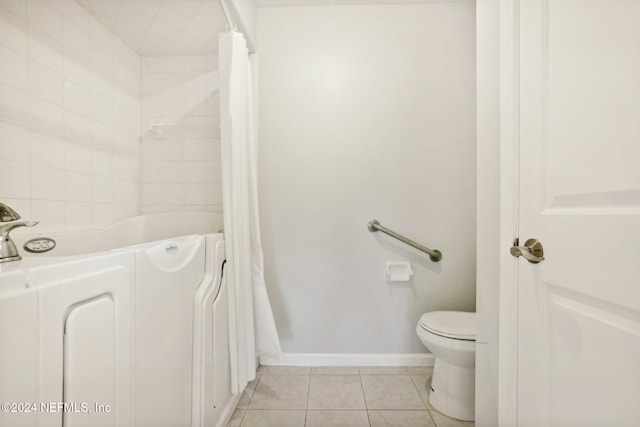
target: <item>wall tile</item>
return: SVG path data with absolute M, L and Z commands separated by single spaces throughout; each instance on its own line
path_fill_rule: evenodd
M 36 62 L 42 65 L 44 65 L 59 73 L 63 73 L 63 53 L 62 42 L 54 38 L 31 25 L 28 28 L 29 33 L 28 42 L 28 53 L 30 61 Z
M 91 58 L 91 43 L 90 28 L 79 26 L 74 20 L 66 16 L 63 19 L 63 45 L 90 62 Z
M 107 152 L 93 149 L 92 153 L 91 166 L 92 173 L 98 176 L 105 177 L 113 177 L 113 156 L 111 152 Z
M 29 131 L 23 127 L 0 121 L 0 159 L 21 162 L 29 163 L 30 159 L 30 150 Z
M 199 183 L 186 183 L 184 188 L 185 196 L 185 205 L 200 205 L 205 198 L 206 193 L 205 182 L 201 182 Z
M 113 180 L 107 177 L 92 175 L 92 201 L 102 203 L 113 203 Z
M 218 108 L 206 105 L 212 98 L 217 102 L 216 87 L 207 86 L 217 68 L 217 57 L 193 56 L 189 57 L 159 57 L 142 59 L 141 90 L 141 182 L 142 211 L 146 213 L 174 211 L 182 209 L 212 211 L 221 211 L 221 185 L 212 183 L 220 178 L 219 132 L 217 114 Z M 150 130 L 152 125 L 156 125 L 157 133 Z
M 67 170 L 65 173 L 65 192 L 67 200 L 72 201 L 90 202 L 92 198 L 91 194 L 92 188 L 91 174 L 79 172 L 75 172 Z M 89 212 L 88 217 L 89 223 L 91 219 L 90 208 L 90 204 L 88 208 Z
M 162 149 L 163 154 L 162 159 L 165 161 L 180 161 L 184 160 L 184 141 L 177 139 L 164 139 L 162 142 Z
M 62 0 L 63 6 L 62 10 L 63 12 L 63 18 L 68 18 L 76 24 L 90 32 L 91 28 L 91 15 L 79 4 L 74 0 Z
M 75 142 L 79 144 L 90 145 L 93 134 L 93 124 L 91 119 L 86 116 L 78 114 L 70 110 L 64 110 L 64 136 L 67 140 Z
M 32 165 L 38 165 L 61 169 L 65 169 L 65 155 L 67 142 L 65 140 L 49 135 L 35 131 L 30 131 L 30 160 Z
M 65 202 L 61 201 L 45 200 L 38 200 L 34 199 L 32 202 L 32 212 L 31 219 L 39 221 L 37 228 L 39 233 L 43 233 L 64 230 L 65 228 Z
M 162 183 L 163 199 L 163 203 L 169 205 L 182 205 L 184 202 L 184 184 L 176 183 Z
M 61 137 L 65 136 L 64 116 L 64 109 L 61 105 L 45 100 L 38 96 L 32 95 L 29 98 L 30 107 L 26 115 L 29 119 L 29 123 L 30 129 L 54 136 Z M 62 103 L 62 97 L 56 100 Z
M 96 229 L 103 228 L 113 223 L 113 208 L 111 204 L 105 203 L 92 203 L 91 208 L 92 228 Z
M 27 4 L 27 0 L 0 0 L 0 6 L 4 7 L 7 10 L 12 12 L 21 18 L 26 19 L 27 15 L 26 16 Z
M 141 95 L 158 95 L 162 93 L 163 87 L 163 73 L 154 73 L 148 72 L 142 74 L 141 89 Z
M 220 183 L 211 183 L 207 182 L 205 185 L 205 204 L 222 204 L 222 187 Z
M 91 91 L 86 87 L 78 84 L 70 80 L 66 79 L 64 81 L 64 107 L 78 114 L 92 117 L 92 102 Z
M 220 139 L 207 139 L 205 145 L 205 160 L 220 160 L 221 152 Z
M 62 75 L 55 71 L 47 67 L 34 62 L 29 65 L 29 90 L 32 95 L 48 102 L 63 105 L 64 81 Z
M 205 172 L 206 176 L 205 178 L 206 182 L 218 182 L 218 183 L 222 181 L 221 165 L 221 161 L 205 161 Z
M 33 199 L 46 200 L 65 200 L 65 171 L 60 169 L 56 169 L 48 167 L 36 165 L 31 165 L 31 195 Z
M 65 229 L 70 230 L 84 230 L 92 228 L 92 204 L 88 202 L 79 202 L 71 201 L 65 203 Z
M 89 60 L 79 55 L 69 48 L 65 47 L 63 48 L 64 56 L 64 77 L 90 89 L 93 81 L 91 73 L 91 64 Z
M 206 145 L 211 140 L 203 139 L 190 139 L 184 141 L 184 160 L 189 161 L 193 161 L 197 160 L 201 161 L 205 159 L 206 155 Z
M 0 6 L 0 45 L 1 45 L 21 55 L 26 55 L 28 50 L 27 35 L 27 27 L 26 20 L 18 16 L 12 12 Z
M 141 183 L 162 183 L 162 172 L 163 162 L 159 161 L 151 160 L 149 161 L 143 161 L 141 164 Z M 142 156 L 144 159 L 144 151 Z
M 183 60 L 185 71 L 190 72 L 198 72 L 206 70 L 206 61 L 207 61 L 205 56 L 186 56 Z M 217 62 L 216 60 L 215 68 L 217 68 Z
M 91 118 L 95 121 L 97 121 L 107 126 L 111 126 L 113 122 L 113 106 L 110 100 L 104 97 L 97 93 L 93 92 L 91 95 Z
M 30 193 L 31 184 L 30 183 L 30 169 L 28 163 L 18 162 L 7 160 L 0 160 L 0 170 L 2 170 L 3 178 L 0 182 L 0 192 L 4 197 L 21 199 Z
M 143 72 L 161 72 L 165 70 L 163 70 L 164 64 L 164 57 L 145 57 L 141 59 L 141 68 Z
M 69 171 L 85 172 L 89 173 L 92 172 L 92 148 L 88 145 L 84 145 L 81 143 L 68 142 L 66 146 L 65 157 L 65 169 Z
M 157 205 L 162 204 L 162 184 L 158 183 L 143 183 L 141 187 L 142 189 L 142 205 Z
M 62 12 L 47 1 L 37 0 L 28 0 L 27 7 L 27 15 L 29 20 L 29 24 L 34 26 L 57 40 L 62 40 Z
M 184 183 L 184 163 L 181 161 L 166 161 L 162 163 L 162 183 Z
M 184 183 L 205 183 L 205 161 L 184 161 Z
M 0 185 L 0 199 L 14 201 L 21 200 L 21 207 L 43 221 L 38 231 L 61 231 L 103 227 L 126 215 L 137 215 L 140 204 L 140 148 L 138 139 L 140 130 L 140 58 L 74 0 L 0 0 L 0 90 L 0 159 L 4 185 Z
M 29 123 L 30 110 L 29 95 L 25 92 L 11 86 L 5 85 L 0 83 L 0 120 L 15 124 L 20 126 L 27 127 Z

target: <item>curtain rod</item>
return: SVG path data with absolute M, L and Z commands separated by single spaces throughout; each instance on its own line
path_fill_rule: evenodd
M 230 31 L 235 31 L 238 29 L 237 28 L 231 17 L 230 13 L 225 0 L 219 0 L 219 3 L 226 20 Z

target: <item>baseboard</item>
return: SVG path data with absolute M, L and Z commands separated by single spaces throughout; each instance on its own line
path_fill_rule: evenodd
M 259 364 L 267 366 L 433 366 L 435 362 L 434 356 L 430 353 L 386 354 L 342 354 L 320 353 L 315 354 L 305 353 L 284 353 L 282 360 L 261 356 Z

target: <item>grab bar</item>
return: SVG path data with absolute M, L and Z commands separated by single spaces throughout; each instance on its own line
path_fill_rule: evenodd
M 378 220 L 372 219 L 368 224 L 368 230 L 372 232 L 381 231 L 386 234 L 399 240 L 404 243 L 417 249 L 428 254 L 430 258 L 433 262 L 439 262 L 442 258 L 442 254 L 439 250 L 435 249 L 430 249 L 411 240 L 381 225 Z

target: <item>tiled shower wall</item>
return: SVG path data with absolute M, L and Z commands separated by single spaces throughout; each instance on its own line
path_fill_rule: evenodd
M 140 57 L 73 0 L 0 0 L 0 200 L 15 208 L 24 218 L 42 221 L 37 231 L 53 231 L 100 228 L 140 212 L 140 153 L 139 136 L 140 98 Z
M 142 95 L 141 146 L 142 213 L 150 213 L 183 210 L 222 212 L 218 83 L 217 56 L 183 56 L 179 57 L 142 57 L 141 91 Z

